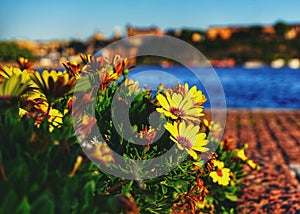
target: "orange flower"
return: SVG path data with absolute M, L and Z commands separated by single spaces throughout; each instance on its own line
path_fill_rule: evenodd
M 81 123 L 76 127 L 76 132 L 82 135 L 83 138 L 87 137 L 89 133 L 90 134 L 92 130 L 92 129 L 96 123 L 97 122 L 96 118 L 89 116 L 85 114 L 82 119 Z
M 101 72 L 100 75 L 100 85 L 99 89 L 102 90 L 103 90 L 107 89 L 110 84 L 115 81 L 118 80 L 119 77 L 118 77 L 117 73 L 114 73 L 113 70 L 107 71 L 108 70 Z
M 104 65 L 109 65 L 109 61 L 106 58 L 102 57 L 82 57 L 82 60 L 85 62 L 87 62 L 85 66 L 83 66 L 82 71 L 82 72 L 91 73 L 99 72 L 102 68 L 103 70 Z
M 34 70 L 30 67 L 32 66 L 32 62 L 31 62 L 27 59 L 23 57 L 18 57 L 17 61 L 21 70 L 25 70 L 26 69 L 28 73 L 34 73 Z
M 148 144 L 151 144 L 155 138 L 157 133 L 156 130 L 154 130 L 151 126 L 149 127 L 145 127 L 145 129 L 140 131 L 140 137 L 145 140 L 146 140 Z
M 109 146 L 108 146 L 106 142 L 99 142 L 92 148 L 87 150 L 86 152 L 88 156 L 92 161 L 99 162 L 99 161 L 105 165 L 106 165 L 111 162 L 114 162 L 114 159 L 112 151 Z
M 116 55 L 114 58 L 113 62 L 114 70 L 117 74 L 118 76 L 122 76 L 123 74 L 127 74 L 129 69 L 126 70 L 127 65 L 128 67 L 129 62 L 127 58 L 122 59 L 119 55 Z
M 94 91 L 95 88 L 93 88 L 88 92 L 77 92 L 78 97 L 74 97 L 68 101 L 67 107 L 74 117 L 78 118 L 83 112 L 88 105 L 89 107 L 89 104 L 93 103 L 94 99 L 93 95 Z
M 76 63 L 76 62 L 71 63 L 71 62 L 68 61 L 65 65 L 63 62 L 64 67 L 67 69 L 67 73 L 71 76 L 76 78 L 76 79 L 80 77 L 81 69 L 81 65 Z

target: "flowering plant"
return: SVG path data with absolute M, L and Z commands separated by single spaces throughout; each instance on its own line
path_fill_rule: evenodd
M 0 140 L 0 170 L 1 174 L 0 187 L 3 192 L 0 197 L 0 212 L 15 212 L 80 213 L 87 212 L 100 213 L 177 213 L 216 212 L 233 213 L 241 189 L 240 180 L 247 175 L 246 165 L 251 170 L 258 169 L 257 165 L 246 157 L 244 151 L 246 147 L 241 150 L 230 148 L 230 140 L 221 141 L 217 138 L 221 129 L 216 123 L 205 118 L 202 104 L 206 101 L 205 95 L 194 86 L 178 84 L 172 88 L 165 88 L 161 85 L 155 93 L 146 88 L 140 88 L 137 82 L 126 77 L 130 69 L 128 60 L 116 56 L 111 62 L 105 58 L 83 55 L 81 64 L 68 62 L 64 65 L 66 70 L 62 72 L 54 70 L 34 71 L 29 62 L 19 58 L 20 68 L 0 67 Z M 153 163 L 149 171 L 145 171 L 142 164 L 137 166 L 134 162 L 126 162 L 121 168 L 118 157 L 135 161 L 151 160 L 166 155 L 171 148 L 175 151 L 166 158 L 161 158 L 165 163 Z M 132 174 L 132 178 L 112 175 L 109 170 L 122 171 L 123 175 Z M 167 171 L 160 173 L 163 168 L 174 162 L 178 164 Z M 109 171 L 102 170 L 102 166 Z

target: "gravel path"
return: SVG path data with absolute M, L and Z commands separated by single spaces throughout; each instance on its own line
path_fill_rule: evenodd
M 249 147 L 245 154 L 261 166 L 261 170 L 253 173 L 244 180 L 245 187 L 243 194 L 240 198 L 238 209 L 240 213 L 300 213 L 300 182 L 299 184 L 300 172 L 300 111 L 285 111 L 255 110 L 251 111 L 245 110 L 228 110 L 225 134 L 224 136 L 233 138 L 233 142 L 234 146 L 240 147 L 247 142 Z

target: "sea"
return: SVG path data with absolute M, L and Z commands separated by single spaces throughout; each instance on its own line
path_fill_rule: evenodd
M 178 82 L 183 84 L 188 83 L 190 87 L 194 85 L 206 95 L 208 99 L 204 107 L 217 106 L 229 108 L 248 109 L 289 109 L 293 110 L 300 109 L 300 70 L 284 67 L 276 69 L 271 67 L 247 68 L 243 67 L 223 68 L 192 67 L 188 68 L 184 67 L 168 67 L 168 68 L 157 66 L 138 66 L 129 73 L 129 77 L 139 82 L 139 87 L 153 88 L 153 94 L 155 94 L 158 85 L 161 83 L 168 87 L 176 86 Z

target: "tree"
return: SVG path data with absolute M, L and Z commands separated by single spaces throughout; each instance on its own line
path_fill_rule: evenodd
M 277 35 L 281 36 L 285 36 L 284 35 L 289 29 L 289 25 L 284 22 L 280 21 L 278 22 L 274 25 L 275 30 L 277 34 Z
M 6 61 L 4 62 L 15 61 L 19 57 L 23 57 L 28 59 L 30 60 L 34 60 L 34 56 L 32 52 L 31 51 L 27 49 L 23 49 L 19 48 L 17 44 L 14 42 L 10 42 L 6 41 L 4 42 L 0 42 L 0 61 Z
M 249 31 L 249 36 L 252 37 L 260 37 L 262 34 L 262 28 L 263 30 L 262 26 L 256 25 L 254 26 L 252 26 L 250 27 L 248 33 Z
M 69 47 L 69 48 L 73 48 L 74 49 L 76 54 L 81 53 L 82 53 L 86 52 L 87 46 L 86 44 L 80 41 L 74 40 L 70 42 Z

